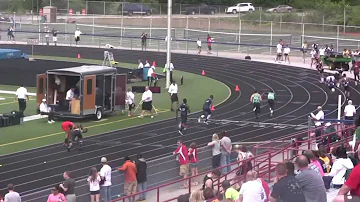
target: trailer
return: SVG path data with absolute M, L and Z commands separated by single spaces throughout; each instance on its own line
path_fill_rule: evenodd
M 54 116 L 60 118 L 78 118 L 93 117 L 97 120 L 100 120 L 104 114 L 108 114 L 125 108 L 125 104 L 127 84 L 127 74 L 117 74 L 117 69 L 113 67 L 85 65 L 77 67 L 49 70 L 43 74 L 37 75 L 37 104 L 40 105 L 43 99 L 46 99 L 48 105 L 54 112 Z M 66 100 L 66 94 L 71 88 L 74 95 L 71 100 Z

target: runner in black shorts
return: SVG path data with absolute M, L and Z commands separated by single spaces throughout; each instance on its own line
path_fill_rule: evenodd
M 324 78 L 323 75 L 324 71 L 322 59 L 321 61 L 320 57 L 318 57 L 316 63 L 316 69 L 318 70 L 320 77 L 320 81 L 321 83 L 324 82 Z
M 210 95 L 210 96 L 205 102 L 203 106 L 203 113 L 198 119 L 199 124 L 203 118 L 204 120 L 205 118 L 204 123 L 207 124 L 208 124 L 208 121 L 211 116 L 211 108 L 213 104 L 213 95 Z
M 349 88 L 350 84 L 348 77 L 347 79 L 345 72 L 342 77 L 341 83 L 344 88 L 344 92 L 347 99 L 349 99 L 350 95 L 350 86 Z
M 180 110 L 180 115 L 179 132 L 182 136 L 183 135 L 182 131 L 185 130 L 186 130 L 186 126 L 188 113 L 190 113 L 190 109 L 188 105 L 187 104 L 187 99 L 183 99 L 183 103 L 180 106 L 176 112 L 176 118 L 178 117 L 178 113 Z
M 68 151 L 70 151 L 73 144 L 74 143 L 75 143 L 77 144 L 77 148 L 78 150 L 82 150 L 82 146 L 83 140 L 82 142 L 83 137 L 82 133 L 86 133 L 87 131 L 87 129 L 82 127 L 82 125 L 76 125 L 72 131 L 71 134 L 71 142 L 70 142 L 68 147 Z

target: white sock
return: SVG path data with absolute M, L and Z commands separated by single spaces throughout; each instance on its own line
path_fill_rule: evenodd
M 209 114 L 206 119 L 209 120 L 211 116 L 211 114 Z

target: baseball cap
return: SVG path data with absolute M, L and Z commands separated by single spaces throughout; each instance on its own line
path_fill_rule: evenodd
M 42 99 L 42 102 L 46 102 L 46 99 Z
M 106 163 L 107 161 L 108 160 L 104 157 L 101 158 L 101 163 Z

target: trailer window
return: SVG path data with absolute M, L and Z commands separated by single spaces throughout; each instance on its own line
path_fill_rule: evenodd
M 92 93 L 92 88 L 93 84 L 92 86 L 93 80 L 92 79 L 88 79 L 87 82 L 87 95 L 91 95 Z
M 44 87 L 43 89 L 44 85 L 44 78 L 40 78 L 39 81 L 39 94 L 43 94 L 44 92 Z

